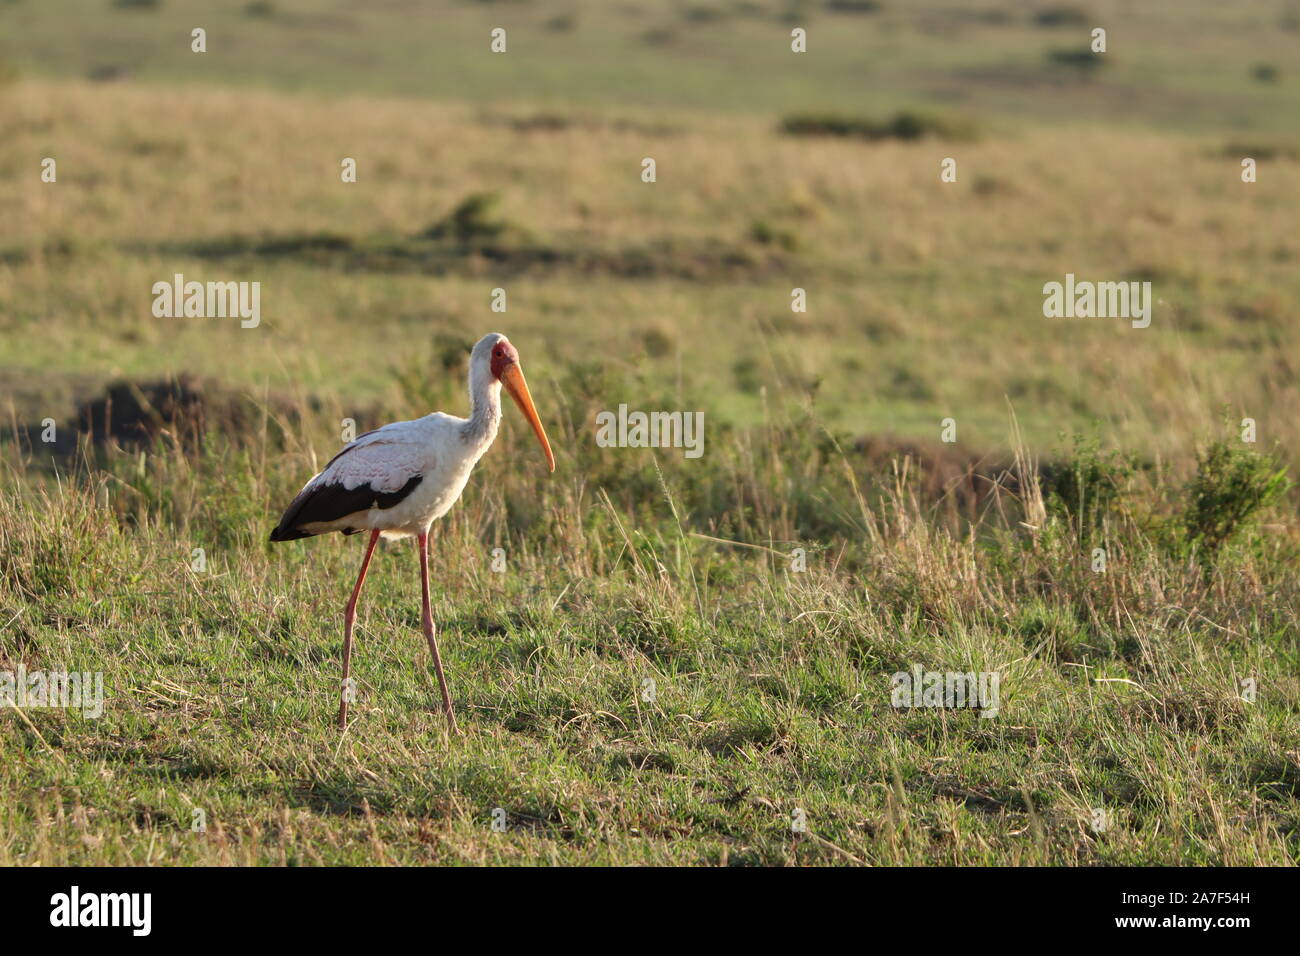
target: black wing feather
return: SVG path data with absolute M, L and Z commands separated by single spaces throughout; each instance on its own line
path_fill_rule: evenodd
M 418 474 L 411 477 L 401 489 L 389 492 L 377 491 L 367 483 L 348 490 L 340 484 L 325 484 L 306 487 L 289 505 L 276 528 L 270 534 L 270 541 L 287 541 L 312 536 L 317 532 L 303 531 L 302 526 L 310 523 L 335 521 L 350 514 L 376 506 L 382 509 L 390 508 L 406 498 L 422 481 L 424 475 Z M 356 533 L 354 529 L 344 533 Z

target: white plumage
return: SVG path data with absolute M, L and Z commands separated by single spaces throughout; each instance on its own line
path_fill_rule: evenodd
M 387 509 L 372 505 L 334 520 L 308 522 L 299 526 L 313 534 L 347 530 L 379 530 L 386 536 L 416 535 L 445 514 L 460 497 L 474 465 L 488 446 L 487 442 L 478 447 L 462 438 L 466 420 L 437 412 L 419 419 L 393 423 L 361 436 L 348 445 L 302 489 L 304 494 L 325 486 L 338 485 L 346 492 L 365 487 L 382 494 L 399 492 L 414 476 L 421 476 L 421 482 L 405 497 Z

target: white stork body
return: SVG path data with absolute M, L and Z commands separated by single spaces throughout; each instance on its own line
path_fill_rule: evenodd
M 470 417 L 463 419 L 437 412 L 415 420 L 393 423 L 364 434 L 345 446 L 297 495 L 270 536 L 272 541 L 286 541 L 336 531 L 348 534 L 370 531 L 370 542 L 355 586 L 344 613 L 344 682 L 339 717 L 340 726 L 346 726 L 353 621 L 356 605 L 375 545 L 381 535 L 393 537 L 416 536 L 420 552 L 424 632 L 431 649 L 449 725 L 456 732 L 454 713 L 441 664 L 429 604 L 427 564 L 427 535 L 432 522 L 444 515 L 459 499 L 474 466 L 496 438 L 501 418 L 500 392 L 504 384 L 531 423 L 554 471 L 554 458 L 521 371 L 516 350 L 503 335 L 492 333 L 480 340 L 472 349 L 469 368 Z
M 372 492 L 372 504 L 337 518 L 302 522 L 296 527 L 310 534 L 377 530 L 387 537 L 416 536 L 449 511 L 460 497 L 474 466 L 495 437 L 500 416 L 498 400 L 493 424 L 484 434 L 475 437 L 467 427 L 471 421 L 437 412 L 416 420 L 393 423 L 358 437 L 341 451 L 322 472 L 311 479 L 300 494 L 312 495 L 335 485 L 347 494 Z M 376 503 L 380 495 L 396 495 L 416 476 L 422 478 L 407 495 L 386 508 Z

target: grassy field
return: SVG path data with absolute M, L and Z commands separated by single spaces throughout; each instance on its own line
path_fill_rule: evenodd
M 1299 5 L 1284 2 L 1078 5 L 726 3 L 252 3 L 213 13 L 199 3 L 0 3 L 0 669 L 102 671 L 104 716 L 41 708 L 0 711 L 0 863 L 1270 864 L 1300 863 L 1300 495 L 1288 482 L 1300 433 L 1300 263 Z M 437 409 L 465 414 L 464 361 L 470 343 L 495 329 L 517 344 L 560 464 L 552 477 L 515 411 L 432 545 L 434 614 L 465 737 L 447 739 L 419 623 L 418 565 L 410 543 L 380 549 L 362 600 L 353 668 L 361 686 L 348 733 L 335 731 L 343 606 L 363 549 L 352 537 L 271 546 L 265 538 L 292 494 L 338 448 L 343 418 L 363 429 Z M 595 445 L 595 414 L 620 405 L 706 412 L 705 455 Z M 173 277 L 261 282 L 262 320 L 153 317 L 151 286 Z M 1151 281 L 1153 320 L 1044 318 L 1044 282 L 1079 279 Z M 891 705 L 891 675 L 913 669 L 1000 674 L 999 711 Z M 105 415 L 181 376 L 202 420 L 143 414 L 144 434 L 102 429 Z M 790 135 L 790 116 L 881 123 L 901 113 L 936 129 L 921 138 Z M 1111 58 L 1091 70 L 1053 62 L 1053 51 L 1085 48 L 1092 25 L 1107 27 Z M 789 53 L 789 30 L 808 26 L 809 54 Z M 487 52 L 489 29 L 508 28 L 508 53 Z M 208 29 L 208 53 L 188 51 L 193 26 Z M 1241 182 L 1241 158 L 1258 159 L 1258 182 Z M 342 158 L 357 159 L 357 183 L 340 182 Z M 791 289 L 807 290 L 808 312 L 791 312 Z M 491 311 L 492 289 L 508 291 L 508 312 Z

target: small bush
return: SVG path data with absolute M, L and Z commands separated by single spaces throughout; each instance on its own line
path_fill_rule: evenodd
M 701 5 L 688 6 L 681 14 L 686 21 L 697 23 L 709 23 L 721 20 L 724 16 L 724 12 L 716 7 Z
M 472 193 L 461 201 L 448 215 L 428 229 L 424 234 L 425 238 L 454 240 L 461 243 L 472 243 L 499 239 L 514 230 L 499 212 L 500 194 L 495 192 Z
M 674 352 L 676 348 L 676 340 L 672 333 L 659 328 L 652 328 L 645 331 L 642 335 L 642 342 L 647 354 L 656 358 L 664 357 Z
M 1040 474 L 1040 481 L 1047 513 L 1072 523 L 1082 538 L 1092 538 L 1108 516 L 1114 513 L 1137 468 L 1134 457 L 1116 452 L 1103 453 L 1097 439 L 1086 440 L 1077 435 L 1071 449 L 1059 461 L 1043 465 Z
M 642 43 L 652 46 L 668 46 L 676 42 L 677 36 L 675 32 L 669 28 L 654 28 L 644 32 L 641 36 Z
M 1226 144 L 1221 152 L 1224 157 L 1234 159 L 1249 157 L 1257 160 L 1269 160 L 1280 158 L 1292 160 L 1300 159 L 1300 145 L 1283 142 L 1251 141 L 1234 141 Z
M 574 126 L 574 120 L 562 114 L 542 112 L 529 115 L 512 118 L 506 121 L 512 130 L 519 132 L 557 132 L 569 129 Z
M 970 121 L 913 112 L 903 110 L 888 120 L 882 121 L 831 113 L 794 114 L 783 119 L 781 130 L 789 135 L 808 136 L 833 136 L 871 140 L 895 139 L 912 141 L 930 137 L 949 141 L 969 141 L 977 138 L 977 128 Z
M 1257 82 L 1271 84 L 1278 82 L 1280 75 L 1279 69 L 1276 65 L 1269 63 L 1259 63 L 1252 68 L 1251 75 Z
M 89 81 L 99 83 L 112 82 L 124 79 L 129 76 L 130 72 L 127 67 L 115 64 L 99 64 L 88 68 L 86 75 Z
M 796 251 L 799 245 L 797 236 L 791 231 L 777 227 L 765 220 L 754 220 L 751 225 L 749 234 L 752 240 L 763 245 L 775 245 L 788 252 Z
M 1092 73 L 1101 69 L 1105 63 L 1104 54 L 1094 54 L 1090 48 L 1079 48 L 1049 50 L 1045 55 L 1048 63 L 1054 66 L 1070 69 L 1083 73 Z
M 872 14 L 882 11 L 882 4 L 877 0 L 826 0 L 825 6 L 827 10 L 837 13 L 858 14 Z
M 1276 459 L 1220 440 L 1198 457 L 1198 470 L 1185 489 L 1185 503 L 1181 521 L 1186 548 L 1202 550 L 1213 557 L 1226 543 L 1253 526 L 1262 511 L 1285 494 L 1290 485 L 1286 468 Z
M 460 401 L 468 364 L 468 354 L 474 343 L 474 335 L 453 327 L 436 331 L 431 337 L 429 349 L 415 349 L 401 362 L 393 365 L 390 371 L 406 406 L 412 408 L 437 408 L 454 407 Z M 436 370 L 436 374 L 430 374 L 431 368 Z
M 762 371 L 757 360 L 749 355 L 738 359 L 732 364 L 732 373 L 737 389 L 746 394 L 757 394 L 764 383 Z
M 1034 17 L 1034 22 L 1041 27 L 1051 28 L 1067 26 L 1084 26 L 1088 24 L 1090 18 L 1088 13 L 1080 8 L 1069 6 L 1062 5 L 1042 8 Z

